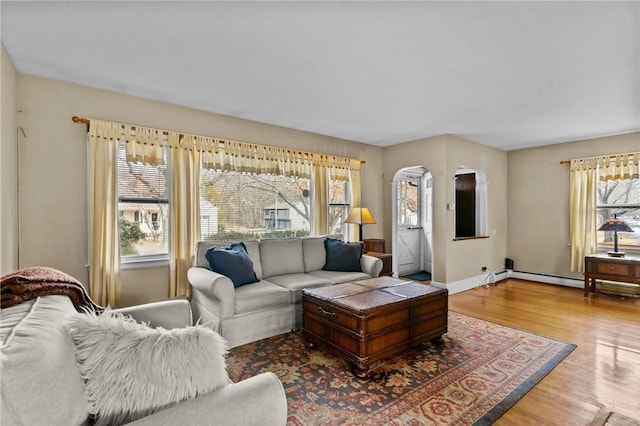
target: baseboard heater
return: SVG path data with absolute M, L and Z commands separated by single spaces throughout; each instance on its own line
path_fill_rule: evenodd
M 494 284 L 498 281 L 505 279 L 509 276 L 508 274 L 508 270 L 506 269 L 502 269 L 504 270 L 494 271 L 496 272 L 491 272 L 488 277 L 488 281 L 489 283 Z
M 560 285 L 579 288 L 584 288 L 584 280 L 577 278 L 572 278 L 549 274 L 537 273 L 530 272 L 517 270 L 511 272 L 510 276 L 514 278 Z

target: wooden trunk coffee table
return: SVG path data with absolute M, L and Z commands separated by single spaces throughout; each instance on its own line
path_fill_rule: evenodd
M 302 294 L 302 331 L 308 346 L 325 345 L 328 350 L 344 358 L 353 366 L 355 375 L 361 378 L 367 378 L 370 374 L 370 366 L 376 361 L 399 353 L 414 345 L 440 337 L 447 332 L 448 298 L 448 291 L 424 284 L 387 277 L 375 278 L 313 289 L 304 290 Z

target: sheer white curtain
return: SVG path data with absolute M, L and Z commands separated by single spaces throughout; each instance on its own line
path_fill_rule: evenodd
M 168 139 L 172 154 L 171 159 L 171 182 L 170 203 L 171 239 L 172 255 L 170 259 L 170 298 L 191 297 L 191 287 L 187 279 L 187 271 L 191 265 L 191 260 L 197 242 L 200 237 L 200 217 L 199 192 L 200 150 L 194 148 L 192 139 L 188 137 L 180 137 L 176 134 L 170 134 Z
M 570 239 L 571 271 L 578 272 L 584 272 L 584 257 L 597 252 L 597 180 L 607 180 L 626 179 L 638 177 L 638 163 L 640 159 L 640 152 L 622 154 L 576 159 L 570 160 Z
M 613 180 L 638 178 L 639 174 L 639 170 L 640 152 L 633 152 L 633 153 L 614 155 L 597 158 L 599 170 L 599 179 L 603 181 Z
M 312 229 L 312 235 L 324 235 L 328 233 L 329 229 L 329 168 L 322 160 L 313 166 L 313 174 L 311 179 L 312 191 L 312 202 L 311 207 L 313 211 L 311 227 Z
M 89 201 L 90 268 L 89 294 L 96 303 L 105 306 L 117 306 L 120 298 L 120 267 L 117 182 L 117 156 L 120 133 L 120 127 L 117 123 L 99 122 L 91 120 L 89 128 L 90 176 L 89 189 Z
M 576 159 L 571 161 L 570 170 L 570 239 L 571 271 L 578 272 L 584 272 L 584 257 L 597 251 L 596 214 L 596 195 L 597 161 L 593 159 Z

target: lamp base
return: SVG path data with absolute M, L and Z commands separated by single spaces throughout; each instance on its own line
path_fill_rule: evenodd
M 609 251 L 608 253 L 607 251 L 608 256 L 613 257 L 625 257 L 625 253 L 623 252 L 613 251 Z

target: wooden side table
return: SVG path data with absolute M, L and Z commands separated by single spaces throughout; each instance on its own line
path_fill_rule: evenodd
M 597 279 L 601 280 L 630 283 L 640 286 L 640 257 L 631 256 L 619 257 L 610 257 L 605 254 L 585 256 L 584 291 L 584 296 L 588 297 L 590 291 L 595 291 L 595 284 Z
M 381 273 L 380 271 L 380 276 L 392 276 L 392 255 L 390 254 L 371 251 L 364 253 L 369 256 L 375 257 L 381 259 L 383 263 L 383 267 Z
M 364 239 L 363 242 L 364 242 L 365 250 L 368 251 L 380 253 L 384 253 L 386 252 L 385 245 L 385 240 L 383 239 Z

